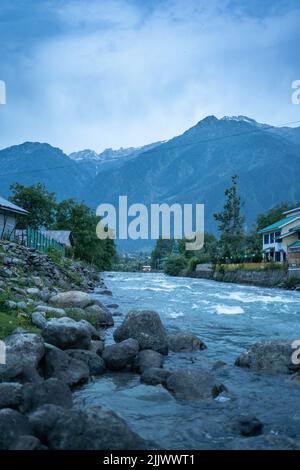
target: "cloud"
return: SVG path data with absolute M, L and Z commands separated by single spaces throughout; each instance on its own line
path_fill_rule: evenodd
M 109 1 L 45 1 L 42 11 L 34 9 L 22 25 L 20 36 L 11 37 L 11 54 L 6 54 L 3 69 L 7 84 L 8 104 L 0 110 L 0 123 L 3 130 L 2 146 L 28 140 L 46 141 L 69 152 L 83 148 L 93 148 L 99 151 L 107 147 L 135 146 L 171 137 L 182 132 L 208 114 L 222 115 L 241 114 L 248 115 L 259 120 L 276 124 L 300 119 L 299 110 L 291 101 L 291 82 L 300 77 L 299 65 L 299 50 L 296 45 L 300 38 L 299 29 L 300 11 L 289 1 L 280 9 L 277 2 L 273 2 L 267 7 L 248 10 L 249 2 L 215 1 L 208 3 L 191 0 L 186 2 L 173 0 L 144 2 L 125 0 Z M 34 30 L 34 15 L 44 19 L 45 27 Z M 26 24 L 32 26 L 26 43 Z M 12 9 L 10 15 L 17 14 Z

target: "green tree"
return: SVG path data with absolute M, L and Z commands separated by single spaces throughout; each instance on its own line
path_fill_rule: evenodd
M 50 227 L 54 222 L 56 203 L 55 194 L 46 190 L 45 186 L 40 183 L 27 187 L 15 182 L 10 188 L 12 193 L 10 200 L 24 209 L 28 211 L 28 215 L 26 218 L 26 224 L 32 228 L 37 229 L 41 227 Z M 24 228 L 24 223 L 20 222 L 20 228 Z
M 243 253 L 245 240 L 244 229 L 243 231 L 244 218 L 241 214 L 241 210 L 242 204 L 241 199 L 237 192 L 237 188 L 238 176 L 236 175 L 232 177 L 232 185 L 225 190 L 225 203 L 222 212 L 214 214 L 215 220 L 219 222 L 218 228 L 221 234 L 218 246 L 218 258 L 223 261 L 227 258 L 237 262 L 241 257 Z
M 177 256 L 171 255 L 173 256 L 169 256 L 165 264 L 164 269 L 165 274 L 172 276 L 178 276 L 187 266 L 187 259 L 183 256 L 181 255 Z
M 74 240 L 74 255 L 75 257 L 96 265 L 101 270 L 107 270 L 111 269 L 112 261 L 115 255 L 115 246 L 114 241 L 110 239 L 100 240 L 96 234 L 96 228 L 100 219 L 95 215 L 94 211 L 82 203 L 78 204 L 72 199 L 62 201 L 57 205 L 56 212 L 56 221 L 54 228 L 58 230 L 71 230 Z
M 156 243 L 155 247 L 151 254 L 151 268 L 154 269 L 157 267 L 157 263 L 160 259 L 165 258 L 171 254 L 173 245 L 173 240 L 160 238 L 156 241 Z

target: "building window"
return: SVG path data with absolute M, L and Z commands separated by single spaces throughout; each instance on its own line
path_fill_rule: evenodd
M 280 238 L 281 234 L 281 233 L 282 232 L 278 231 L 276 232 L 275 233 L 275 239 Z
M 270 235 L 270 244 L 274 243 L 275 239 L 275 235 L 276 234 L 272 233 Z
M 269 244 L 269 234 L 265 234 L 264 237 L 264 244 Z

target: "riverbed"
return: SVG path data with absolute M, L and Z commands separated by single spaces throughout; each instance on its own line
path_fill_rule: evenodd
M 77 407 L 88 407 L 101 406 L 117 412 L 140 435 L 157 443 L 157 447 L 165 449 L 219 449 L 242 448 L 297 448 L 300 437 L 300 410 L 299 401 L 300 385 L 288 376 L 257 373 L 234 366 L 234 362 L 240 353 L 259 340 L 282 339 L 300 339 L 300 292 L 295 292 L 232 284 L 223 284 L 208 280 L 184 278 L 173 278 L 157 273 L 104 273 L 105 286 L 113 292 L 113 297 L 94 294 L 107 304 L 119 304 L 117 311 L 124 316 L 114 316 L 115 326 L 121 323 L 126 313 L 133 309 L 149 309 L 157 311 L 168 331 L 188 330 L 198 335 L 207 344 L 207 349 L 196 353 L 169 354 L 163 366 L 167 369 L 190 368 L 212 369 L 218 360 L 226 363 L 215 370 L 216 376 L 228 389 L 215 400 L 191 403 L 177 401 L 161 386 L 154 387 L 140 384 L 139 376 L 130 372 L 108 373 L 77 391 L 74 396 Z M 236 425 L 239 415 L 255 415 L 264 425 L 262 437 L 242 438 L 237 431 Z M 111 329 L 106 333 L 107 343 L 113 342 Z

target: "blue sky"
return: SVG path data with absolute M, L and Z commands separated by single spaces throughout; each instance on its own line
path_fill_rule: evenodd
M 0 0 L 0 80 L 5 80 L 7 87 L 7 104 L 0 107 L 0 148 L 26 141 L 44 141 L 61 148 L 66 152 L 88 148 L 100 151 L 108 147 L 116 148 L 141 145 L 155 141 L 167 139 L 182 132 L 207 115 L 213 114 L 218 117 L 241 114 L 276 125 L 300 119 L 300 107 L 291 103 L 291 82 L 300 78 L 300 0 L 209 0 L 42 0 Z

